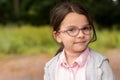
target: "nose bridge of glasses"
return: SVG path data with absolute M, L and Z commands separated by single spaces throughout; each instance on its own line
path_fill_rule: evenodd
M 83 29 L 82 28 L 78 28 L 78 32 L 77 35 L 79 36 L 83 36 L 84 34 Z
M 78 33 L 82 32 L 83 34 L 83 28 L 78 28 Z

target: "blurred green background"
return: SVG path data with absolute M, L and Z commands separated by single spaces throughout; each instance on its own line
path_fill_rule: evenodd
M 24 54 L 39 53 L 54 54 L 57 49 L 58 49 L 58 45 L 55 42 L 52 37 L 52 30 L 49 25 L 49 12 L 52 7 L 57 3 L 65 1 L 65 0 L 51 0 L 53 1 L 47 0 L 0 0 L 0 54 Z M 95 0 L 74 0 L 72 1 L 76 1 L 85 6 L 88 10 L 94 22 L 97 32 L 97 34 L 98 40 L 90 45 L 93 48 L 98 51 L 99 51 L 103 52 L 109 49 L 113 49 L 115 48 L 119 49 L 120 47 L 120 2 L 119 0 L 99 0 L 101 1 Z M 68 0 L 67 0 L 66 1 L 70 1 Z
M 51 27 L 47 25 L 41 26 L 25 25 L 20 26 L 22 27 L 18 27 L 15 25 L 11 25 L 9 24 L 5 26 L 0 26 L 0 54 L 28 54 L 39 53 L 54 54 L 58 48 L 59 46 L 54 40 L 52 35 L 52 31 Z M 90 48 L 91 47 L 96 50 L 100 52 L 101 52 L 111 49 L 116 49 L 114 48 L 120 49 L 120 31 L 116 29 L 108 30 L 109 29 L 104 29 L 102 30 L 97 30 L 97 37 L 98 37 L 97 41 L 90 44 Z
M 49 25 L 49 12 L 52 7 L 56 4 L 60 2 L 67 1 L 71 1 L 69 0 L 0 0 L 0 80 L 43 80 L 43 71 L 44 65 L 56 52 L 59 47 L 59 46 L 54 40 L 52 34 L 52 29 Z M 108 57 L 110 61 L 110 63 L 114 72 L 117 77 L 116 80 L 120 80 L 120 65 L 119 61 L 120 57 L 120 9 L 120 0 L 70 0 L 72 1 L 76 1 L 78 2 L 87 8 L 93 20 L 96 30 L 97 34 L 97 38 L 98 38 L 96 42 L 90 43 L 90 47 L 95 50 L 102 53 Z

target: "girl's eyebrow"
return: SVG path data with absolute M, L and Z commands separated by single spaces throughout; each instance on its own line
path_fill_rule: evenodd
M 67 28 L 78 27 L 79 27 L 81 26 L 70 25 L 70 26 L 65 27 Z M 91 24 L 85 24 L 80 27 L 82 27 L 90 25 Z
M 81 26 L 87 26 L 91 24 L 85 24 Z
M 67 26 L 66 28 L 63 29 L 69 29 L 78 27 L 74 25 L 73 25 L 69 25 L 71 26 Z

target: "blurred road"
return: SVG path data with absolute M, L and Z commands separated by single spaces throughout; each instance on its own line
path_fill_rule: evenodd
M 51 58 L 46 55 L 40 55 L 40 54 L 38 55 L 22 56 L 14 56 L 8 59 L 2 60 L 4 59 L 0 59 L 0 80 L 43 80 L 43 69 L 46 61 L 47 61 Z M 107 55 L 110 61 L 110 64 L 115 74 L 117 79 L 115 80 L 120 80 L 120 50 L 110 50 L 106 53 L 108 53 Z
M 2 61 L 4 60 L 0 60 L 0 80 L 43 80 L 43 68 L 45 63 L 49 58 L 47 56 L 39 55 L 34 55 L 32 56 L 22 56 L 18 57 L 20 56 L 10 58 L 10 59 L 6 60 Z
M 113 50 L 109 50 L 107 53 L 109 54 L 107 55 L 110 61 L 110 64 L 116 76 L 116 80 L 120 80 L 120 49 L 115 50 L 117 49 Z

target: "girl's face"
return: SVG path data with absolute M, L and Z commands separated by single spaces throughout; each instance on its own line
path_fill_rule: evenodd
M 84 51 L 87 47 L 91 39 L 91 29 L 88 21 L 86 17 L 85 15 L 84 17 L 84 15 L 73 12 L 72 12 L 68 14 L 67 14 L 65 18 L 63 20 L 60 26 L 60 30 L 58 32 L 54 32 L 54 36 L 55 38 L 58 43 L 62 43 L 64 46 L 65 51 L 72 53 L 77 53 L 75 52 L 79 53 Z

